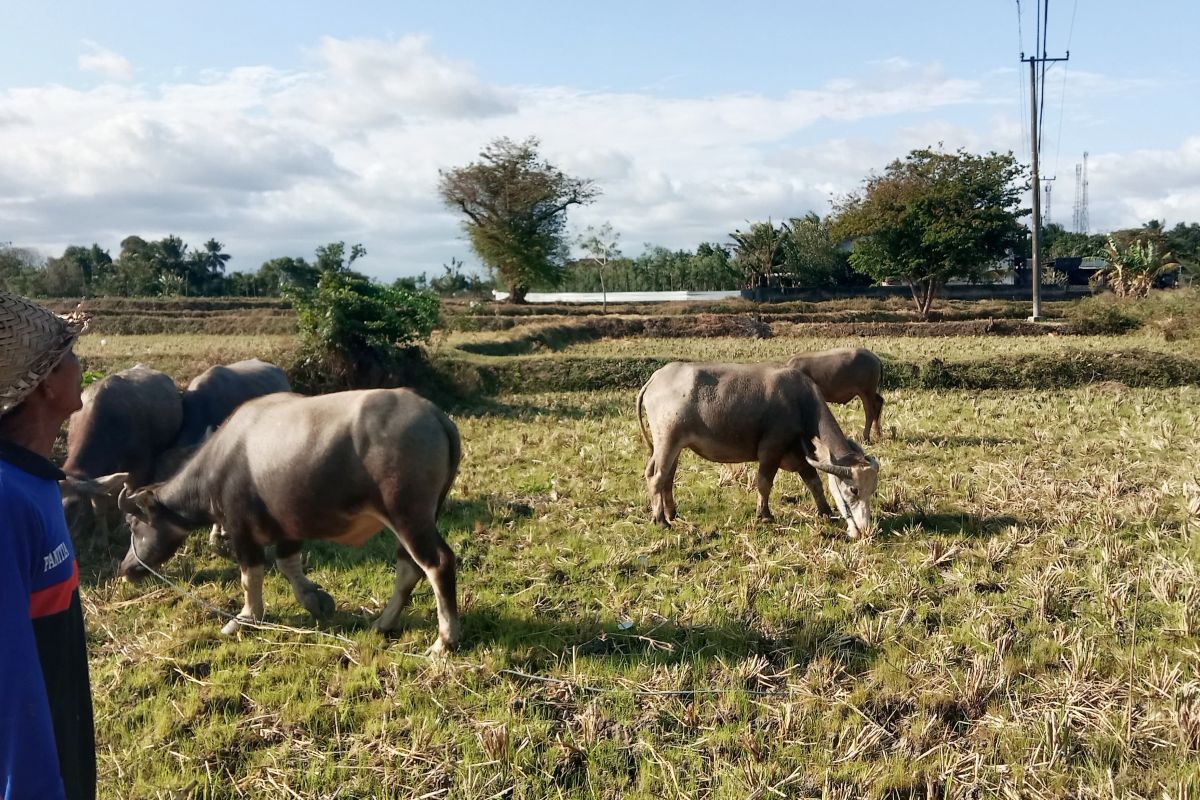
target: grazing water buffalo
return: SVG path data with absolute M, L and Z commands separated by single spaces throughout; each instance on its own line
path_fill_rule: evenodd
M 454 555 L 438 531 L 435 521 L 458 470 L 462 448 L 456 426 L 440 409 L 407 389 L 344 392 L 312 397 L 281 393 L 255 399 L 241 406 L 170 480 L 134 493 L 121 492 L 120 507 L 128 513 L 133 537 L 118 574 L 135 581 L 148 573 L 141 562 L 155 568 L 175 553 L 195 527 L 218 522 L 226 530 L 240 568 L 246 601 L 238 619 L 257 620 L 263 615 L 262 585 L 266 545 L 276 545 L 276 565 L 289 580 L 300 603 L 315 616 L 332 612 L 333 599 L 304 575 L 300 554 L 304 540 L 325 539 L 359 547 L 386 526 L 398 537 L 394 593 L 374 626 L 380 630 L 395 630 L 415 585 L 423 575 L 431 582 L 437 602 L 440 635 L 433 652 L 452 650 L 459 638 Z M 239 622 L 232 619 L 223 632 L 236 632 Z
M 830 489 L 847 523 L 851 538 L 869 530 L 871 519 L 870 501 L 877 484 L 879 463 L 846 437 L 811 380 L 799 370 L 773 364 L 712 364 L 673 362 L 656 371 L 638 393 L 637 411 L 643 438 L 652 451 L 645 470 L 653 521 L 666 526 L 677 514 L 672 490 L 679 454 L 686 447 L 707 460 L 722 463 L 758 462 L 758 518 L 772 519 L 768 501 L 776 472 L 781 468 L 799 473 L 815 499 L 819 514 L 832 516 L 817 471 L 828 473 Z M 649 430 L 641 419 L 644 407 Z
M 168 375 L 140 364 L 95 382 L 83 392 L 83 407 L 71 417 L 68 433 L 68 454 L 63 468 L 68 478 L 61 482 L 64 512 L 72 533 L 78 538 L 99 528 L 106 534 L 109 527 L 119 524 L 120 518 L 114 498 L 116 487 L 125 481 L 133 489 L 150 483 L 154 478 L 156 460 L 177 436 L 181 425 L 182 413 L 179 390 Z M 118 482 L 111 478 L 115 472 L 123 476 Z
M 244 402 L 268 394 L 291 391 L 290 384 L 283 370 L 277 366 L 257 359 L 248 359 L 231 364 L 214 366 L 192 380 L 182 397 L 183 419 L 174 447 L 160 457 L 154 480 L 164 481 L 176 473 L 210 432 L 219 426 Z M 214 524 L 209 537 L 210 546 L 224 548 L 225 542 L 220 527 Z
M 268 394 L 292 391 L 285 372 L 277 366 L 257 359 L 249 359 L 226 365 L 214 366 L 192 380 L 182 396 L 183 420 L 175 444 L 178 448 L 198 445 L 205 437 L 207 430 L 219 427 L 243 402 Z
M 870 443 L 872 425 L 878 437 L 883 437 L 880 419 L 885 399 L 878 392 L 882 377 L 882 363 L 877 355 L 865 348 L 840 348 L 825 351 L 805 353 L 794 356 L 787 362 L 789 366 L 804 372 L 816 385 L 826 402 L 842 404 L 850 402 L 856 396 L 861 399 L 866 417 L 863 438 L 866 443 Z

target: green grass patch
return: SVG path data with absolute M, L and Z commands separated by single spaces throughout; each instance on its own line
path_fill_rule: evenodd
M 443 664 L 417 656 L 436 634 L 429 589 L 418 589 L 408 630 L 389 640 L 364 627 L 391 594 L 393 544 L 381 535 L 359 551 L 324 544 L 306 549 L 309 573 L 339 601 L 326 629 L 351 637 L 352 645 L 271 631 L 226 639 L 204 609 L 161 586 L 116 583 L 104 558 L 84 561 L 83 577 L 95 692 L 101 795 L 151 799 L 184 789 L 190 797 L 768 797 L 1164 796 L 1198 783 L 1200 607 L 1195 588 L 1200 546 L 1200 493 L 1191 454 L 1200 450 L 1200 387 L 1158 389 L 1103 385 L 1054 390 L 894 389 L 884 413 L 885 439 L 869 450 L 882 461 L 878 536 L 854 543 L 817 518 L 801 481 L 781 474 L 775 492 L 776 525 L 755 522 L 751 469 L 718 467 L 685 453 L 675 489 L 682 520 L 665 532 L 647 524 L 642 448 L 630 390 L 507 394 L 458 407 L 465 461 L 441 524 L 459 559 L 465 647 Z M 240 605 L 237 572 L 196 534 L 166 572 L 209 603 L 235 612 Z M 265 585 L 269 621 L 310 625 L 282 577 L 271 571 Z M 863 411 L 855 405 L 834 408 L 847 430 L 858 429 Z

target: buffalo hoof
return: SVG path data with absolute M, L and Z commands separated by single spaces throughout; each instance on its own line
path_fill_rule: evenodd
M 403 627 L 400 613 L 389 617 L 386 613 L 381 615 L 372 622 L 371 627 L 374 631 L 384 634 L 392 633 L 400 630 Z
M 315 619 L 322 619 L 331 615 L 336 607 L 335 601 L 330 594 L 318 587 L 305 594 L 302 600 L 302 605 Z
M 763 513 L 757 513 L 756 518 L 761 521 L 768 522 L 774 522 L 775 520 L 774 516 L 770 511 Z
M 662 528 L 666 529 L 670 527 L 670 523 L 665 516 L 660 515 L 651 518 L 652 523 Z
M 427 650 L 425 654 L 433 658 L 445 658 L 456 649 L 456 645 L 448 642 L 440 636 Z
M 231 636 L 236 634 L 245 623 L 254 622 L 253 618 L 238 616 L 228 622 L 221 630 L 222 635 Z
M 230 556 L 232 553 L 232 548 L 228 536 L 221 530 L 214 527 L 209 537 L 209 544 L 212 550 L 218 554 L 224 556 Z

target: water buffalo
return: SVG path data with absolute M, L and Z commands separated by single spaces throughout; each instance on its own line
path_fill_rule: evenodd
M 191 381 L 182 396 L 183 420 L 173 448 L 160 456 L 154 480 L 162 482 L 175 474 L 199 446 L 208 433 L 222 424 L 237 407 L 250 399 L 277 392 L 291 392 L 290 384 L 283 370 L 277 366 L 257 359 L 248 359 L 231 364 L 213 366 Z M 219 526 L 214 525 L 209 536 L 210 546 L 222 549 L 227 543 Z
M 871 519 L 870 501 L 877 484 L 879 463 L 846 437 L 812 381 L 801 371 L 775 364 L 712 364 L 673 362 L 654 372 L 637 396 L 637 412 L 643 437 L 651 451 L 645 472 L 653 521 L 666 526 L 676 515 L 673 486 L 679 455 L 686 447 L 707 460 L 722 463 L 758 462 L 758 518 L 772 519 L 768 502 L 775 475 L 780 468 L 799 473 L 815 499 L 819 514 L 832 516 L 817 471 L 828 473 L 830 489 L 853 537 L 869 531 Z
M 241 570 L 245 602 L 238 619 L 260 619 L 263 613 L 262 586 L 266 545 L 275 544 L 277 568 L 288 578 L 299 602 L 315 616 L 332 612 L 333 599 L 305 576 L 300 562 L 303 541 L 320 538 L 359 547 L 387 526 L 398 538 L 394 593 L 374 625 L 379 630 L 395 630 L 414 587 L 423 575 L 430 580 L 437 602 L 440 635 L 433 652 L 452 650 L 459 638 L 454 555 L 437 529 L 436 519 L 460 465 L 461 445 L 457 427 L 440 409 L 407 389 L 342 392 L 312 398 L 280 392 L 243 404 L 169 481 L 132 493 L 123 490 L 118 503 L 129 516 L 132 545 L 118 572 L 133 581 L 148 574 L 141 562 L 156 568 L 177 551 L 191 530 L 206 524 L 220 523 L 227 533 Z M 223 632 L 236 632 L 239 622 L 232 619 Z
M 208 430 L 218 427 L 243 403 L 251 399 L 276 392 L 291 392 L 291 387 L 284 371 L 277 366 L 257 359 L 248 359 L 231 364 L 214 366 L 192 380 L 182 396 L 183 420 L 175 443 L 176 447 L 197 446 L 204 438 Z
M 172 444 L 181 427 L 182 409 L 178 388 L 169 375 L 139 364 L 93 383 L 83 392 L 83 407 L 70 419 L 67 442 L 67 457 L 63 468 L 68 478 L 61 482 L 64 512 L 73 535 L 78 538 L 99 529 L 105 534 L 120 521 L 113 490 L 122 482 L 136 489 L 153 481 L 157 458 Z M 115 483 L 111 477 L 115 472 L 125 476 Z
M 861 399 L 866 417 L 863 438 L 865 442 L 870 443 L 872 426 L 878 436 L 882 437 L 881 416 L 884 400 L 879 391 L 882 375 L 882 363 L 877 355 L 865 348 L 840 348 L 796 355 L 787 362 L 788 366 L 801 370 L 815 383 L 826 402 L 844 404 L 856 397 Z

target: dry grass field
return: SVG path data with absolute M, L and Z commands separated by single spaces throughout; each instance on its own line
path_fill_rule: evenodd
M 1200 386 L 1137 388 L 1108 382 L 1051 390 L 895 389 L 887 393 L 884 440 L 870 449 L 882 462 L 875 537 L 855 542 L 814 515 L 811 498 L 793 475 L 778 479 L 773 524 L 755 521 L 750 472 L 683 457 L 676 494 L 682 519 L 667 531 L 649 525 L 642 472 L 645 456 L 629 390 L 539 391 L 461 398 L 450 409 L 464 439 L 463 467 L 441 524 L 459 559 L 465 647 L 444 662 L 423 657 L 436 632 L 431 593 L 418 589 L 407 632 L 387 639 L 366 628 L 392 591 L 392 542 L 380 535 L 360 551 L 318 544 L 306 550 L 309 572 L 339 603 L 320 635 L 271 629 L 223 638 L 217 617 L 165 585 L 116 583 L 109 558 L 84 554 L 84 597 L 90 634 L 102 796 L 142 798 L 416 798 L 1125 797 L 1181 800 L 1200 792 L 1200 490 Z M 282 357 L 292 345 L 285 337 L 110 336 L 83 340 L 89 364 L 119 368 L 140 359 L 186 380 L 206 361 Z M 1146 347 L 1186 356 L 1174 343 L 1141 334 L 1123 337 L 868 339 L 869 346 L 898 359 L 987 358 L 1071 346 L 1098 352 Z M 770 339 L 624 339 L 571 346 L 576 355 L 771 360 L 826 342 L 780 336 Z M 197 534 L 165 572 L 195 596 L 229 612 L 241 607 L 237 569 Z M 281 575 L 267 576 L 266 619 L 301 629 L 313 625 Z M 862 409 L 834 407 L 848 433 L 861 430 Z M 452 351 L 453 336 L 442 336 L 438 352 Z

